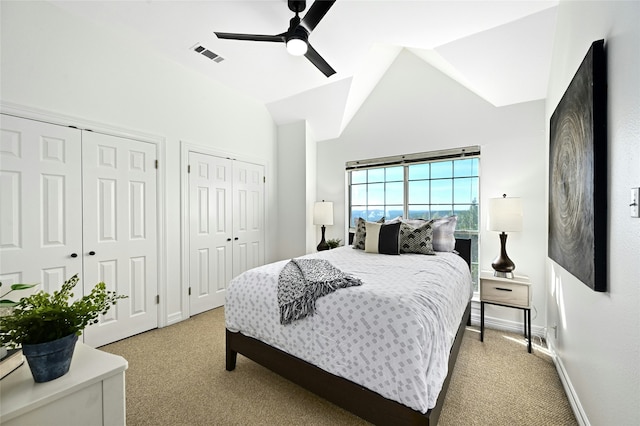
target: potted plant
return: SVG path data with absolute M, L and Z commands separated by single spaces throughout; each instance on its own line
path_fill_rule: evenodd
M 341 242 L 341 239 L 337 238 L 335 239 L 331 239 L 327 240 L 327 243 L 330 249 L 333 249 L 339 247 Z
M 13 292 L 17 291 L 29 289 L 34 287 L 38 284 L 12 284 L 9 290 L 5 294 L 0 295 L 0 308 L 7 309 L 16 306 L 17 302 L 10 299 L 4 298 Z M 2 287 L 2 282 L 0 282 L 0 287 Z
M 4 377 L 22 364 L 24 360 L 21 349 L 13 349 L 9 350 L 4 344 L 0 344 L 0 379 Z M 7 292 L 3 293 L 0 293 L 0 316 L 2 316 L 10 314 L 11 310 L 17 303 L 13 300 L 8 298 L 8 294 L 15 292 L 32 288 L 37 284 L 12 284 Z M 0 288 L 4 285 L 0 282 Z
M 127 297 L 106 290 L 106 284 L 100 281 L 88 295 L 69 303 L 74 296 L 72 291 L 79 280 L 77 273 L 65 282 L 60 290 L 50 294 L 42 290 L 19 300 L 8 315 L 0 317 L 0 343 L 14 349 L 20 345 L 36 382 L 49 381 L 68 373 L 77 338 L 87 326 L 98 322 L 98 315 L 107 313 L 111 306 L 116 304 L 118 299 Z

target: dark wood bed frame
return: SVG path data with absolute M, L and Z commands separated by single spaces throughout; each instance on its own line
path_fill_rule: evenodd
M 285 352 L 237 332 L 226 331 L 226 370 L 231 371 L 235 369 L 238 352 L 239 353 L 308 390 L 350 412 L 368 421 L 378 425 L 436 425 L 440 414 L 461 344 L 466 325 L 470 323 L 470 302 L 464 313 L 451 349 L 448 366 L 448 373 L 434 407 L 425 413 L 418 412 L 402 404 L 385 398 L 379 394 L 344 378 L 332 374 Z M 457 239 L 456 250 L 470 267 L 471 249 L 471 242 L 467 239 Z

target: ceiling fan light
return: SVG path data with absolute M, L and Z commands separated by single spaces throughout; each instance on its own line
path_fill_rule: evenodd
M 306 41 L 299 38 L 291 38 L 286 42 L 286 46 L 287 50 L 291 55 L 296 56 L 301 56 L 306 54 L 308 47 Z

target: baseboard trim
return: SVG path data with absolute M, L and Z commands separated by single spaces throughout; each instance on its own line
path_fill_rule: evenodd
M 553 337 L 548 335 L 545 327 L 536 326 L 532 325 L 532 335 L 546 340 L 549 352 L 555 366 L 573 412 L 577 422 L 581 426 L 591 426 L 586 413 L 583 408 L 572 384 L 569 376 L 560 357 L 555 349 Z M 518 322 L 510 321 L 485 315 L 485 327 L 495 329 L 519 333 L 523 333 L 523 322 Z M 473 301 L 472 306 L 471 321 L 472 325 L 480 326 L 480 303 Z
M 186 319 L 182 313 L 183 312 L 176 312 L 178 313 L 171 314 L 167 316 L 167 320 L 166 325 L 167 326 L 180 322 Z
M 568 399 L 575 417 L 580 426 L 590 426 L 590 423 L 586 414 L 572 384 L 569 376 L 560 357 L 558 355 L 553 344 L 548 344 L 549 351 Z M 550 343 L 550 338 L 546 340 Z

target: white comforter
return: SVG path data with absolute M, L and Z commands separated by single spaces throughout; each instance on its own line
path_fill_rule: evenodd
M 239 331 L 313 364 L 329 372 L 362 385 L 382 395 L 423 413 L 434 406 L 447 373 L 449 352 L 465 308 L 472 295 L 471 277 L 467 264 L 458 255 L 451 253 L 438 253 L 434 256 L 411 254 L 395 256 L 366 253 L 348 246 L 307 256 L 326 259 L 339 269 L 361 279 L 364 285 L 339 290 L 317 300 L 315 314 L 287 325 L 280 325 L 277 301 L 277 283 L 279 272 L 288 260 L 277 262 L 250 270 L 233 279 L 227 290 L 225 311 L 226 327 L 231 331 Z

